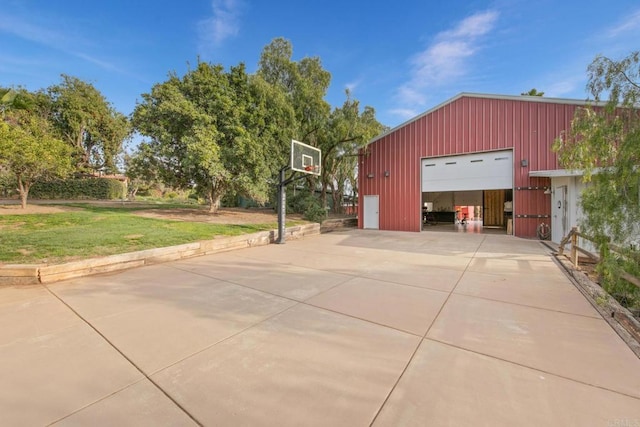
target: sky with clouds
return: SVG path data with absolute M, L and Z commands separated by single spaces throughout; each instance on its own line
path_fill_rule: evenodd
M 586 68 L 597 54 L 619 59 L 640 47 L 640 3 L 636 0 L 512 0 L 386 1 L 350 2 L 327 0 L 323 2 L 235 0 L 192 0 L 180 2 L 157 0 L 111 0 L 107 2 L 88 2 L 84 0 L 0 0 L 0 87 L 21 86 L 34 91 L 59 82 L 61 73 L 75 76 L 94 84 L 121 113 L 130 114 L 143 93 L 149 92 L 154 84 L 164 81 L 171 72 L 182 74 L 199 59 L 228 66 L 244 62 L 250 72 L 256 69 L 261 49 L 276 37 L 285 37 L 293 43 L 294 59 L 317 55 L 333 77 L 327 99 L 334 107 L 343 104 L 346 88 L 364 105 L 375 107 L 379 121 L 392 127 L 463 92 L 518 95 L 534 87 L 549 97 L 586 99 Z

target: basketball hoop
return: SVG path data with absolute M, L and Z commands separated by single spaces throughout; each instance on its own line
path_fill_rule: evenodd
M 292 139 L 290 166 L 292 170 L 300 172 L 319 176 L 321 173 L 321 151 L 317 148 Z

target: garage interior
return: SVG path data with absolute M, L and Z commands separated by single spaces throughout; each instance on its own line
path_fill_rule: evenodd
M 450 226 L 466 227 L 471 231 L 479 232 L 487 228 L 499 230 L 504 233 L 511 234 L 510 223 L 512 212 L 513 189 L 500 189 L 498 190 L 448 191 L 436 192 L 422 192 L 423 230 L 435 229 L 434 226 L 453 228 Z
M 512 234 L 513 194 L 513 155 L 511 149 L 502 151 L 485 152 L 443 157 L 427 158 L 421 160 L 422 170 L 422 229 L 427 230 L 439 225 L 462 227 L 468 231 L 481 232 L 486 229 L 500 230 L 505 233 Z

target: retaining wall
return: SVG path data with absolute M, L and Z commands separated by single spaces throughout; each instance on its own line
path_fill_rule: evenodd
M 273 230 L 237 236 L 225 237 L 219 237 L 215 239 L 162 248 L 157 248 L 134 252 L 52 265 L 45 264 L 15 265 L 0 265 L 0 285 L 25 285 L 43 283 L 50 283 L 71 278 L 120 270 L 147 265 L 244 248 L 265 245 L 275 242 L 277 235 L 277 230 Z M 285 228 L 285 239 L 297 239 L 307 236 L 320 234 L 320 224 L 314 223 Z

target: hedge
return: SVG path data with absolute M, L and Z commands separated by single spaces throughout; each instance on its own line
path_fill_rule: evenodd
M 106 178 L 88 178 L 84 179 L 80 179 L 58 180 L 34 183 L 29 192 L 29 197 L 35 199 L 121 199 L 126 193 L 125 184 L 119 180 Z

